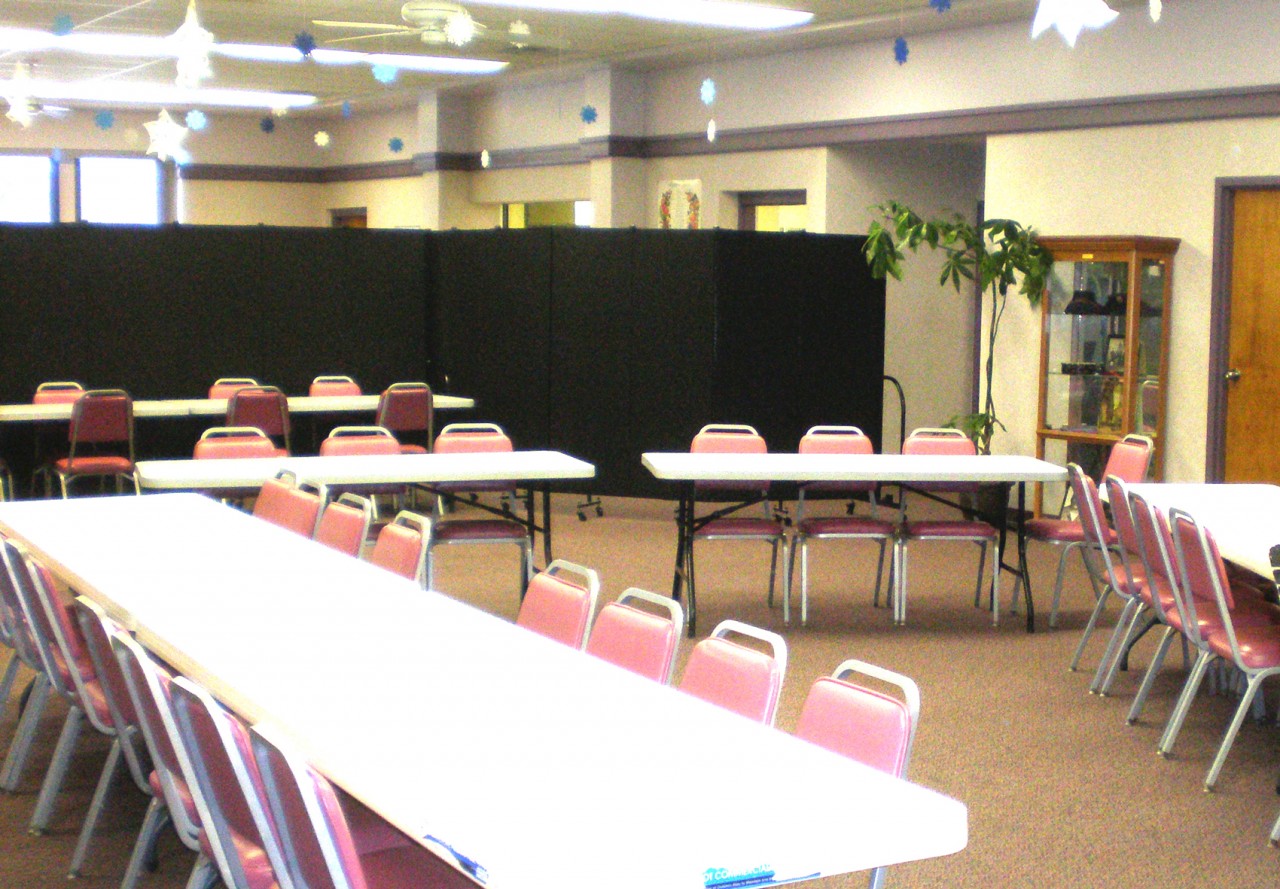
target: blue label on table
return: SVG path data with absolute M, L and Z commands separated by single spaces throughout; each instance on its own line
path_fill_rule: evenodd
M 708 868 L 704 873 L 704 886 L 708 889 L 734 889 L 734 887 L 746 887 L 768 885 L 774 883 L 775 873 L 774 869 L 764 864 L 748 869 Z

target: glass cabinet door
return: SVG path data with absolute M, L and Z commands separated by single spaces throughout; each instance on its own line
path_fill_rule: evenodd
M 1126 262 L 1066 261 L 1054 262 L 1046 293 L 1045 338 L 1047 357 L 1044 402 L 1044 422 L 1047 429 L 1067 432 L 1116 433 L 1123 427 L 1126 411 L 1124 402 L 1129 268 Z M 1155 333 L 1157 364 L 1159 328 Z
M 1161 404 L 1160 382 L 1162 377 L 1163 318 L 1166 287 L 1165 262 L 1155 259 L 1142 259 L 1138 277 L 1141 303 L 1139 308 L 1138 331 L 1137 387 L 1130 428 L 1143 434 L 1154 436 L 1159 428 L 1159 412 Z

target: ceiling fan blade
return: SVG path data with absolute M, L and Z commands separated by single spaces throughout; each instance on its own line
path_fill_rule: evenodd
M 330 46 L 385 37 L 401 37 L 418 33 L 418 29 L 404 29 L 400 30 L 361 34 L 338 38 L 324 40 L 320 42 L 326 46 Z
M 419 29 L 409 26 L 383 22 L 379 23 L 348 21 L 322 20 L 312 20 L 312 24 L 320 27 L 335 28 L 341 28 L 353 30 L 402 31 L 415 31 Z

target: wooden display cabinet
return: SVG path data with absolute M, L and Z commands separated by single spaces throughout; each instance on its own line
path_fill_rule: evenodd
M 1112 444 L 1130 432 L 1147 435 L 1156 441 L 1151 478 L 1162 476 L 1173 257 L 1180 243 L 1178 239 L 1143 237 L 1043 237 L 1038 240 L 1053 254 L 1054 262 L 1041 306 L 1042 316 L 1037 456 L 1057 464 L 1078 463 L 1093 477 L 1099 478 Z M 1042 511 L 1056 513 L 1065 492 L 1063 486 L 1046 486 L 1041 501 Z

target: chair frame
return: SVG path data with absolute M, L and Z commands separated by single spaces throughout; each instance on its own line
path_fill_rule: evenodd
M 433 527 L 433 520 L 428 516 L 402 509 L 379 533 L 379 539 L 394 526 L 409 527 L 418 533 L 420 539 L 416 559 L 415 577 L 410 578 L 424 588 L 429 588 L 427 577 L 427 553 Z M 374 545 L 369 548 L 368 561 L 388 570 L 393 570 L 388 566 L 377 561 L 378 541 L 375 539 Z
M 315 377 L 311 382 L 309 388 L 309 397 L 340 396 L 354 396 L 363 394 L 359 385 L 352 377 L 345 375 L 321 375 Z
M 659 680 L 664 684 L 670 684 L 674 676 L 675 666 L 678 657 L 681 639 L 685 631 L 685 617 L 684 610 L 680 602 L 670 597 L 635 587 L 625 589 L 612 603 L 607 603 L 605 607 L 616 605 L 642 611 L 647 614 L 654 613 L 646 608 L 636 609 L 632 603 L 645 603 L 657 611 L 663 612 L 673 625 L 675 634 L 663 677 Z
M 215 426 L 203 431 L 193 451 L 193 459 L 219 459 L 275 456 L 276 449 L 269 436 L 256 426 Z M 262 453 L 231 453 L 221 454 L 216 452 L 222 449 L 231 450 L 238 446 L 243 447 L 251 445 Z M 208 442 L 210 446 L 202 449 L 216 453 L 201 454 L 201 445 Z M 269 453 L 267 448 L 263 447 L 263 443 L 269 447 Z
M 256 379 L 245 377 L 223 377 L 215 380 L 208 392 L 208 399 L 213 400 L 220 400 L 227 399 L 241 388 L 255 388 L 261 385 Z
M 291 420 L 287 397 L 277 386 L 263 385 L 242 387 L 231 393 L 227 400 L 226 426 L 235 426 L 254 425 L 237 421 L 237 414 L 244 409 L 240 407 L 241 396 L 251 398 L 261 395 L 264 401 L 266 394 L 273 393 L 280 408 L 279 432 L 274 433 L 270 430 L 259 428 L 274 441 L 276 434 L 282 439 L 282 449 L 285 455 L 291 454 Z
M 325 545 L 358 558 L 360 557 L 368 541 L 369 532 L 374 515 L 374 506 L 370 499 L 351 492 L 343 492 L 335 499 L 330 499 L 324 502 L 314 530 L 312 539 Z M 358 513 L 360 525 L 358 544 L 354 552 L 337 545 L 335 541 L 322 539 L 326 526 L 326 517 L 330 511 L 335 509 L 339 511 L 348 510 Z
M 727 644 L 755 652 L 759 651 L 734 641 L 728 637 L 732 634 L 745 636 L 764 644 L 770 649 L 769 655 L 774 661 L 772 672 L 777 678 L 776 686 L 769 690 L 770 698 L 766 705 L 765 712 L 759 722 L 772 727 L 776 721 L 778 706 L 785 681 L 788 655 L 786 641 L 779 634 L 732 619 L 727 619 L 718 624 L 707 638 L 696 644 L 685 666 L 685 671 L 676 687 L 680 690 L 689 693 L 685 685 L 689 674 L 689 663 L 694 661 L 700 646 Z M 733 712 L 739 712 L 732 708 L 698 694 L 693 695 L 698 698 Z
M 553 640 L 563 642 L 580 650 L 585 650 L 589 640 L 599 596 L 600 584 L 598 572 L 584 566 L 558 558 L 536 575 L 550 578 L 582 590 L 588 601 L 587 610 L 583 622 L 580 637 L 574 642 L 549 633 L 542 628 L 529 625 L 528 616 L 535 600 L 525 597 L 522 603 L 515 624 Z
M 73 479 L 94 476 L 115 478 L 118 493 L 121 489 L 120 481 L 127 478 L 134 488 L 135 494 L 141 494 L 141 489 L 135 466 L 134 431 L 134 420 L 132 400 L 126 391 L 121 389 L 86 390 L 74 400 L 68 434 L 69 448 L 65 470 L 57 468 L 60 461 L 53 462 L 52 471 L 58 477 L 62 499 L 70 497 L 70 484 Z M 81 437 L 85 411 L 91 410 L 95 401 L 122 398 L 125 402 L 126 438 L 98 438 L 95 433 L 89 438 Z M 126 459 L 131 467 L 128 472 L 114 472 L 100 473 L 75 471 L 76 451 L 85 444 L 99 443 L 125 444 L 127 449 Z M 81 459 L 86 459 L 82 453 Z
M 425 432 L 425 445 L 406 443 L 401 444 L 402 451 L 408 453 L 431 453 L 434 441 L 434 410 L 433 393 L 431 388 L 426 382 L 398 382 L 390 385 L 380 395 L 375 417 L 375 424 L 388 429 L 394 434 L 405 432 Z M 425 424 L 421 426 L 401 425 L 391 422 L 398 408 L 394 403 L 405 395 L 424 392 L 426 396 Z

